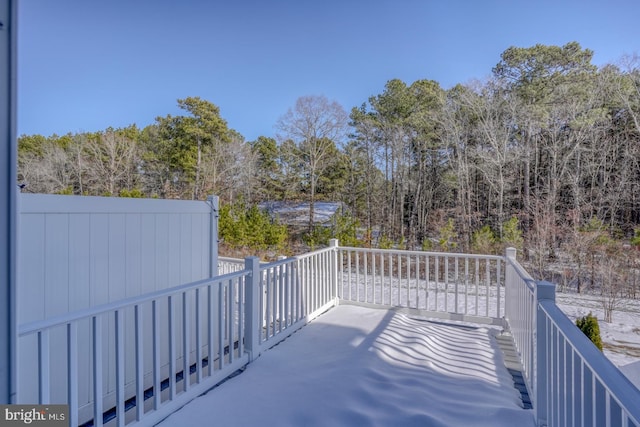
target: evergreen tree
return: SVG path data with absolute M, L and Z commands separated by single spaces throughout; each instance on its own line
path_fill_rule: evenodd
M 600 334 L 600 330 L 597 318 L 590 313 L 588 315 L 576 319 L 576 325 L 593 343 L 602 352 L 603 346 Z

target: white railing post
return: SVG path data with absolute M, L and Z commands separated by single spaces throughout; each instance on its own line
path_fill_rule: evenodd
M 541 307 L 540 302 L 544 300 L 555 302 L 555 285 L 549 282 L 541 281 L 536 283 L 536 290 L 535 294 L 536 304 L 536 318 L 534 339 L 535 371 L 533 380 L 535 397 L 534 408 L 536 412 L 536 419 L 538 427 L 547 425 L 549 407 L 547 407 L 548 383 L 548 362 L 547 358 L 549 349 L 549 343 L 550 339 L 547 328 L 546 315 Z
M 219 210 L 219 197 L 211 194 L 207 199 L 207 203 L 211 206 L 211 211 L 209 245 L 209 260 L 210 264 L 209 269 L 209 277 L 214 277 L 221 274 L 218 270 L 218 232 Z
M 335 306 L 339 305 L 338 288 L 338 248 L 339 244 L 338 239 L 330 239 L 329 244 L 330 247 L 334 249 L 332 250 L 331 267 L 331 279 L 333 284 L 334 302 Z
M 512 292 L 510 292 L 512 289 L 514 277 L 513 276 L 513 267 L 509 261 L 510 259 L 515 261 L 517 252 L 515 247 L 507 247 L 505 253 L 505 305 L 504 309 L 505 313 L 505 318 L 509 319 L 510 309 L 512 308 L 510 299 L 512 298 Z
M 252 271 L 245 279 L 244 283 L 245 305 L 245 349 L 249 355 L 249 362 L 255 360 L 259 355 L 259 339 L 262 326 L 262 319 L 260 307 L 260 263 L 259 258 L 254 256 L 245 258 L 245 269 Z

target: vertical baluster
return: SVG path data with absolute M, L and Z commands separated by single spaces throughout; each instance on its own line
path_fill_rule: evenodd
M 38 378 L 39 404 L 50 404 L 50 350 L 49 329 L 44 329 L 39 331 L 37 335 L 38 345 L 38 372 L 39 376 Z
M 296 321 L 300 319 L 299 291 L 296 280 L 296 273 L 293 262 L 289 262 L 287 266 L 287 272 L 289 283 L 290 288 L 291 286 L 291 306 L 292 313 L 291 324 L 295 323 Z
M 320 276 L 319 286 L 321 286 L 322 292 L 322 300 L 320 306 L 324 305 L 328 301 L 330 293 L 329 291 L 331 287 L 330 279 L 330 275 L 327 262 L 328 252 L 324 252 L 317 256 L 318 263 L 320 264 L 318 269 Z
M 273 269 L 274 275 L 273 281 L 274 281 L 276 299 L 275 300 L 275 306 L 274 310 L 277 314 L 276 315 L 276 319 L 278 326 L 278 332 L 282 332 L 282 279 L 281 272 L 279 266 Z M 275 336 L 275 329 L 274 334 Z
M 322 253 L 315 256 L 314 257 L 317 263 L 318 280 L 318 286 L 321 292 L 321 298 L 319 306 L 323 306 L 328 299 L 329 279 L 329 275 L 327 269 L 327 264 L 323 261 L 326 261 L 327 252 Z
M 272 319 L 272 287 L 271 283 L 273 274 L 272 273 L 273 269 L 269 268 L 265 270 L 266 276 L 266 284 L 265 288 L 266 296 L 265 294 L 266 302 L 266 334 L 265 341 L 271 336 L 270 332 L 273 324 Z
M 406 286 L 407 290 L 406 297 L 406 307 L 410 307 L 410 299 L 411 277 L 411 272 L 410 268 L 411 262 L 411 258 L 410 254 L 405 255 L 406 263 Z
M 310 311 L 310 297 L 308 287 L 306 286 L 306 282 L 305 277 L 306 271 L 304 268 L 304 260 L 296 260 L 296 263 L 298 271 L 298 275 L 300 282 L 300 287 L 302 294 L 302 298 L 304 306 L 304 310 L 302 314 L 303 317 L 307 315 Z
M 454 276 L 455 290 L 454 288 L 455 293 L 454 296 L 455 296 L 454 300 L 455 308 L 454 313 L 459 313 L 460 312 L 459 307 L 459 257 L 457 256 L 455 257 L 454 266 Z
M 434 310 L 436 311 L 440 311 L 438 303 L 438 295 L 440 279 L 439 268 L 440 262 L 439 257 L 437 254 L 435 257 L 435 267 L 434 271 L 435 279 L 435 305 Z
M 103 422 L 102 413 L 103 415 L 103 375 L 102 370 L 103 366 L 102 349 L 102 325 L 100 315 L 92 316 L 92 330 L 93 370 L 93 398 L 94 409 L 93 413 L 94 421 L 94 426 L 102 426 Z M 118 360 L 116 360 L 116 365 L 118 365 Z
M 331 249 L 331 251 L 327 251 L 322 254 L 322 259 L 320 260 L 323 266 L 322 270 L 323 278 L 322 282 L 323 282 L 324 295 L 325 295 L 323 303 L 326 303 L 331 300 L 332 296 L 335 297 L 335 289 L 336 291 L 335 282 L 336 276 L 333 272 L 333 265 L 334 263 L 332 259 L 334 253 Z
M 581 381 L 580 394 L 580 410 L 579 412 L 581 421 L 579 425 L 586 425 L 590 423 L 588 421 L 589 417 L 586 410 L 591 409 L 591 405 L 587 403 L 588 399 L 587 380 L 586 376 L 584 360 L 580 357 L 579 364 L 579 369 Z
M 161 378 L 162 380 L 161 371 L 160 348 L 160 337 L 161 333 L 160 326 L 160 318 L 158 300 L 152 300 L 152 314 L 153 354 L 154 400 L 153 406 L 155 410 L 159 409 L 161 402 Z
M 319 288 L 317 280 L 317 272 L 316 257 L 307 257 L 308 262 L 309 282 L 312 289 L 313 289 L 314 301 L 312 312 L 313 311 L 317 310 L 320 305 L 320 297 Z
M 490 261 L 487 257 L 485 264 L 485 276 L 486 288 L 485 307 L 486 305 L 485 317 L 489 317 L 489 308 L 490 286 Z
M 284 280 L 282 269 L 282 265 L 277 266 L 277 280 L 279 292 L 278 290 L 278 314 L 279 312 L 278 321 L 278 329 L 280 333 L 283 328 L 283 324 L 285 316 L 284 311 Z
M 360 276 L 359 271 L 360 273 L 360 268 L 359 251 L 355 251 L 355 262 L 356 282 L 356 301 L 360 302 Z
M 364 252 L 363 254 L 364 260 L 364 273 L 365 293 L 365 302 L 369 302 L 369 290 L 368 259 L 368 252 Z
M 468 298 L 469 276 L 469 258 L 465 256 L 465 272 L 464 276 L 465 284 L 464 283 L 465 291 L 465 300 L 464 315 L 468 314 Z
M 271 272 L 270 281 L 271 298 L 270 300 L 271 306 L 271 310 L 272 336 L 276 336 L 278 327 L 277 325 L 279 313 L 278 310 L 278 276 L 277 272 L 275 268 L 270 268 L 270 274 Z
M 201 288 L 196 288 L 195 291 L 195 355 L 196 383 L 200 383 L 202 380 L 202 353 L 201 330 L 201 313 L 200 306 L 201 300 L 200 298 Z
M 330 282 L 330 275 L 328 269 L 328 264 L 327 260 L 328 256 L 328 252 L 324 252 L 316 256 L 317 261 L 318 265 L 319 280 L 318 285 L 320 287 L 322 296 L 320 306 L 324 305 L 328 300 L 329 296 Z
M 474 284 L 475 292 L 475 309 L 474 313 L 475 315 L 479 315 L 478 307 L 479 297 L 479 282 L 480 278 L 479 273 L 479 268 L 480 260 L 476 257 L 475 259 L 474 257 L 475 271 L 475 286 Z
M 244 332 L 245 316 L 245 309 L 246 305 L 244 304 L 245 298 L 245 290 L 244 281 L 248 280 L 246 275 L 237 280 L 237 287 L 238 299 L 236 304 L 236 308 L 238 317 L 237 327 L 238 345 L 238 357 L 241 357 L 244 353 Z M 253 328 L 253 325 L 249 326 Z
M 307 306 L 306 304 L 307 309 L 306 314 L 310 314 L 313 310 L 314 296 L 312 287 L 310 286 L 309 265 L 309 260 L 306 258 L 299 261 L 300 267 L 302 270 L 303 284 L 307 297 Z
M 285 292 L 284 299 L 285 303 L 284 304 L 284 315 L 285 327 L 289 326 L 291 322 L 291 312 L 292 310 L 290 301 L 291 295 L 291 289 L 288 272 L 287 264 L 283 264 L 281 267 L 281 273 L 283 276 L 283 284 Z
M 347 278 L 348 290 L 348 300 L 353 301 L 352 291 L 353 283 L 352 273 L 351 262 L 351 255 L 352 251 L 347 251 L 347 274 L 348 280 Z M 356 288 L 357 286 L 357 281 L 356 283 Z
M 415 270 L 416 302 L 416 308 L 419 309 L 420 307 L 420 258 L 418 254 L 416 254 L 415 257 Z
M 214 366 L 215 360 L 214 353 L 215 340 L 214 336 L 215 326 L 214 314 L 215 310 L 214 301 L 214 291 L 213 287 L 218 283 L 210 283 L 207 287 L 207 343 L 208 351 L 207 355 L 208 365 L 208 376 L 214 376 Z
M 233 280 L 228 280 L 227 291 L 227 316 L 228 336 L 229 354 L 228 358 L 229 364 L 233 363 L 235 354 L 234 355 L 235 340 L 233 330 L 234 329 L 235 313 L 233 301 L 234 292 L 233 291 Z
M 296 261 L 292 264 L 296 270 L 294 274 L 296 282 L 296 286 L 298 290 L 300 310 L 299 313 L 299 318 L 302 319 L 306 314 L 308 309 L 307 302 L 307 294 L 306 289 L 303 288 L 304 284 L 302 275 L 302 271 L 299 260 L 294 260 Z
M 169 350 L 169 378 L 170 400 L 174 400 L 177 394 L 176 387 L 176 365 L 175 320 L 175 310 L 173 298 L 173 295 L 168 295 L 168 328 Z
M 343 262 L 343 251 L 336 246 L 336 267 L 335 265 L 336 270 L 337 278 L 336 276 L 337 281 L 336 288 L 338 289 L 338 293 L 334 298 L 344 299 L 346 294 L 344 288 L 343 271 L 344 267 Z
M 380 253 L 380 284 L 381 300 L 383 305 L 385 305 L 385 270 L 384 253 Z M 390 300 L 389 303 L 390 305 Z
M 574 410 L 576 395 L 575 385 L 577 380 L 574 375 L 575 374 L 574 367 L 574 353 L 571 344 L 567 341 L 565 336 L 565 356 L 566 364 L 565 375 L 566 375 L 568 391 L 567 390 L 568 398 L 568 404 L 565 412 L 567 419 L 567 425 L 571 426 L 575 425 Z
M 310 295 L 311 295 L 311 299 L 309 313 L 314 312 L 317 306 L 317 298 L 316 289 L 314 285 L 313 273 L 312 269 L 313 267 L 313 263 L 310 257 L 304 259 L 305 273 L 306 281 L 306 285 Z
M 372 265 L 371 270 L 372 268 L 373 290 L 373 302 L 375 305 L 376 301 L 376 288 L 377 290 L 376 283 L 377 276 L 376 267 L 376 256 L 375 252 L 372 252 Z
M 401 291 L 402 271 L 402 266 L 400 254 L 398 252 L 397 257 L 397 268 L 398 272 L 397 283 L 397 299 L 398 305 L 400 305 L 402 300 L 401 295 Z
M 502 317 L 501 312 L 501 281 L 502 283 L 501 266 L 503 261 L 500 259 L 496 261 L 496 284 L 497 296 L 496 294 L 497 302 L 497 309 L 495 317 L 500 318 Z
M 219 370 L 223 369 L 225 362 L 225 345 L 224 341 L 225 335 L 225 315 L 226 315 L 224 307 L 224 291 L 225 283 L 221 281 L 218 286 L 218 352 L 218 368 Z
M 446 256 L 445 257 L 444 263 L 445 261 L 444 270 L 444 281 L 445 297 L 445 301 L 444 312 L 448 312 L 448 308 L 449 280 L 449 258 L 450 257 Z
M 316 267 L 314 271 L 316 271 L 318 275 L 318 280 L 316 284 L 320 293 L 320 302 L 317 307 L 322 307 L 327 299 L 327 289 L 329 288 L 329 284 L 327 272 L 326 265 L 323 261 L 325 261 L 327 253 L 323 251 L 323 253 L 316 255 L 313 257 L 316 261 Z
M 125 425 L 125 406 L 124 404 L 126 399 L 125 392 L 125 355 L 124 332 L 124 328 L 123 317 L 124 313 L 120 310 L 116 310 L 114 313 L 115 331 L 115 342 L 116 364 L 116 407 L 117 425 L 121 427 Z
M 183 338 L 182 342 L 183 346 L 182 351 L 183 349 L 183 391 L 188 391 L 190 387 L 190 316 L 189 310 L 188 291 L 184 291 L 182 294 L 182 332 Z
M 428 311 L 429 310 L 429 306 L 430 286 L 430 259 L 429 255 L 425 255 L 425 270 L 426 284 L 425 288 L 426 293 L 425 302 L 425 307 Z
M 67 398 L 69 406 L 69 422 L 72 427 L 78 425 L 78 411 L 79 407 L 78 403 L 78 365 L 77 332 L 77 325 L 75 322 L 67 323 L 67 365 L 68 375 L 67 390 L 68 394 Z
M 389 252 L 388 257 L 388 267 L 389 271 L 388 278 L 389 300 L 389 304 L 394 306 L 393 291 L 393 256 L 391 252 Z
M 261 328 L 258 337 L 258 342 L 261 343 L 265 340 L 265 329 L 268 329 L 268 317 L 267 312 L 268 302 L 267 298 L 268 276 L 268 269 L 264 270 L 266 271 L 261 271 L 261 274 L 259 284 L 260 288 L 259 295 L 259 309 L 262 316 L 260 322 Z
M 143 343 L 144 336 L 143 332 L 142 305 L 135 305 L 134 309 L 135 331 L 135 355 L 136 377 L 136 420 L 140 421 L 144 414 L 144 368 L 143 364 L 144 360 Z

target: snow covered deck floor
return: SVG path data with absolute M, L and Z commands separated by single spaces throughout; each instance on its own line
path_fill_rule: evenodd
M 159 424 L 163 427 L 216 425 L 257 426 L 262 425 L 297 426 L 534 426 L 533 410 L 524 409 L 520 393 L 515 387 L 496 338 L 501 332 L 499 328 L 420 318 L 391 311 L 341 305 L 321 316 L 276 347 L 266 352 L 240 374 L 189 403 Z

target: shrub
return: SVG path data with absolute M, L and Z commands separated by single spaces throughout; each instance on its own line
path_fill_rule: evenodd
M 576 324 L 579 329 L 593 342 L 601 352 L 603 348 L 597 317 L 589 313 L 587 316 L 581 317 L 576 320 Z
M 472 249 L 475 253 L 484 254 L 493 254 L 496 252 L 495 248 L 496 242 L 496 238 L 490 226 L 486 225 L 481 228 L 475 231 L 472 236 L 472 240 L 471 245 Z
M 350 213 L 340 210 L 336 215 L 334 219 L 333 233 L 333 237 L 338 239 L 340 245 L 345 246 L 357 247 L 361 245 L 361 243 L 357 237 L 357 232 L 359 225 L 359 221 L 353 217 Z
M 394 243 L 392 239 L 385 235 L 380 235 L 378 239 L 378 248 L 383 249 L 391 249 L 394 247 Z
M 502 238 L 503 249 L 507 247 L 512 247 L 516 248 L 517 252 L 521 253 L 523 249 L 523 245 L 524 241 L 521 229 L 519 227 L 519 222 L 517 217 L 513 216 L 513 217 L 504 223 L 503 222 L 502 233 L 503 233 Z
M 119 193 L 119 197 L 128 198 L 144 198 L 145 196 L 143 192 L 139 189 L 138 188 L 134 188 L 131 190 L 125 189 L 121 189 Z
M 315 225 L 312 230 L 312 231 L 303 235 L 302 238 L 305 244 L 313 251 L 320 247 L 329 245 L 329 241 L 332 237 L 332 230 L 328 227 L 320 225 Z
M 455 221 L 451 218 L 449 218 L 444 226 L 440 230 L 440 235 L 438 241 L 439 248 L 441 251 L 448 252 L 455 250 L 457 246 L 456 240 L 458 236 L 456 232 Z
M 280 224 L 275 220 L 271 219 L 267 212 L 262 211 L 256 206 L 247 207 L 242 203 L 238 203 L 233 205 L 223 205 L 220 210 L 219 225 L 219 236 L 232 248 L 241 248 L 254 250 L 265 250 L 271 248 L 277 250 L 282 250 L 288 237 L 286 226 Z

